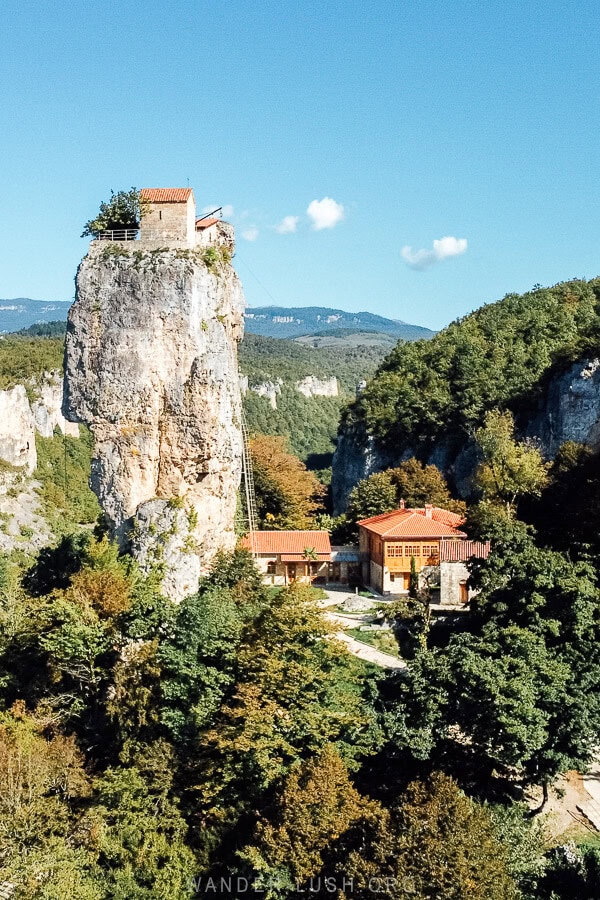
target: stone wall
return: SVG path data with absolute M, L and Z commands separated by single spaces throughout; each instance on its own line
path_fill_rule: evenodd
M 178 240 L 185 241 L 192 245 L 195 241 L 195 203 L 192 194 L 186 203 L 162 203 L 152 202 L 147 212 L 142 218 L 140 229 L 140 240 L 145 241 Z
M 469 576 L 469 571 L 465 562 L 446 562 L 442 561 L 440 564 L 440 602 L 444 605 L 462 605 L 461 596 L 461 583 L 466 583 Z

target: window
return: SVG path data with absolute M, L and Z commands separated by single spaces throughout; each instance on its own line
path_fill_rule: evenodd
M 276 563 L 275 561 L 271 561 L 267 563 L 267 574 L 270 575 L 275 575 L 276 573 Z
M 469 599 L 467 583 L 466 581 L 461 581 L 459 584 L 459 598 L 460 602 L 464 603 L 468 602 Z
M 412 557 L 410 556 L 419 557 L 420 555 L 420 549 L 419 545 L 405 545 L 404 550 L 405 552 L 405 556 Z
M 391 543 L 387 545 L 387 557 L 402 557 L 403 553 L 403 548 L 402 544 Z
M 422 549 L 422 553 L 423 557 L 430 558 L 437 558 L 439 555 L 439 551 L 437 545 L 423 545 Z

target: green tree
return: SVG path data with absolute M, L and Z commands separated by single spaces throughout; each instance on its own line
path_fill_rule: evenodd
M 582 847 L 570 842 L 554 848 L 548 855 L 548 865 L 545 877 L 540 884 L 535 896 L 541 900 L 570 900 L 575 897 L 579 900 L 597 900 L 600 881 L 600 852 L 597 846 Z
M 187 828 L 178 808 L 169 795 L 170 780 L 166 771 L 162 780 L 148 780 L 136 766 L 112 768 L 95 781 L 93 803 L 85 823 L 93 836 L 93 843 L 102 861 L 104 896 L 121 900 L 150 900 L 157 897 L 176 898 L 192 895 L 192 877 L 195 873 L 195 861 L 192 853 L 185 843 Z
M 475 436 L 483 456 L 483 462 L 478 466 L 475 476 L 476 486 L 482 491 L 484 498 L 503 503 L 510 509 L 514 508 L 519 498 L 525 495 L 539 495 L 547 482 L 548 464 L 544 463 L 541 453 L 538 448 L 526 442 L 518 442 L 514 435 L 514 422 L 511 413 L 493 410 L 486 414 L 484 425 L 476 431 Z
M 95 865 L 95 854 L 77 839 L 78 824 L 74 805 L 86 800 L 90 794 L 89 780 L 83 768 L 83 759 L 72 737 L 55 734 L 49 740 L 44 733 L 49 720 L 26 713 L 23 703 L 18 703 L 9 713 L 0 714 L 0 831 L 2 835 L 0 854 L 0 881 L 15 885 L 14 898 L 45 898 L 67 896 L 82 900 L 99 900 L 103 895 L 90 877 Z
M 549 483 L 540 496 L 522 504 L 522 516 L 535 525 L 542 540 L 554 549 L 568 551 L 570 555 L 587 553 L 600 554 L 600 457 L 587 446 L 567 441 L 559 450 L 549 470 Z
M 350 493 L 346 516 L 349 523 L 354 526 L 359 520 L 391 511 L 399 507 L 403 501 L 408 508 L 418 508 L 430 504 L 462 514 L 466 511 L 465 504 L 452 498 L 445 479 L 439 469 L 433 465 L 425 465 L 413 458 L 401 463 L 398 467 L 375 473 L 359 482 Z
M 538 389 L 541 378 L 582 356 L 597 345 L 600 329 L 599 304 L 600 278 L 589 281 L 575 280 L 547 288 L 537 288 L 523 295 L 510 294 L 495 304 L 487 304 L 469 315 L 452 323 L 428 341 L 400 342 L 388 356 L 366 388 L 344 414 L 342 428 L 350 427 L 358 441 L 374 438 L 377 445 L 398 458 L 407 452 L 423 457 L 436 445 L 444 451 L 450 464 L 467 443 L 474 429 L 481 427 L 486 411 L 497 408 L 529 406 Z
M 41 596 L 49 593 L 56 589 L 65 589 L 70 584 L 72 576 L 82 568 L 86 557 L 86 551 L 90 542 L 90 535 L 85 532 L 77 534 L 68 534 L 63 536 L 56 545 L 42 548 L 39 553 L 35 562 L 23 577 L 23 584 L 27 591 L 34 596 Z
M 157 659 L 160 668 L 161 720 L 174 740 L 186 746 L 198 736 L 198 731 L 210 724 L 219 709 L 226 691 L 235 678 L 235 661 L 245 621 L 243 611 L 228 589 L 211 586 L 195 595 L 185 598 L 179 606 L 171 633 L 161 642 Z
M 389 472 L 380 472 L 372 475 L 358 483 L 349 496 L 347 515 L 349 520 L 354 524 L 362 519 L 381 514 L 395 509 L 398 505 L 396 491 Z
M 115 194 L 112 190 L 110 200 L 101 202 L 99 211 L 95 218 L 86 222 L 81 237 L 90 236 L 96 238 L 100 232 L 127 229 L 138 229 L 142 218 L 148 211 L 148 203 L 142 198 L 139 190 L 133 187 L 128 191 L 119 191 Z
M 471 582 L 477 592 L 468 624 L 471 633 L 451 635 L 446 647 L 419 652 L 388 705 L 387 720 L 393 741 L 411 755 L 435 760 L 442 751 L 458 759 L 468 754 L 476 757 L 483 782 L 493 768 L 545 788 L 561 772 L 587 765 L 600 727 L 600 650 L 600 597 L 595 569 L 587 561 L 571 561 L 561 554 L 539 548 L 527 526 L 504 513 L 495 522 L 493 551 L 487 559 L 475 562 Z M 457 743 L 455 729 L 463 736 Z
M 409 597 L 412 599 L 416 599 L 419 589 L 419 579 L 417 571 L 415 556 L 412 556 L 410 565 L 409 588 Z
M 301 530 L 313 527 L 314 517 L 322 508 L 321 504 L 325 490 L 316 477 L 299 459 L 289 452 L 287 441 L 284 437 L 271 437 L 260 435 L 253 438 L 250 442 L 258 511 L 262 527 L 289 530 Z
M 406 895 L 422 900 L 439 897 L 448 900 L 476 899 L 485 900 L 509 900 L 518 896 L 515 884 L 509 873 L 508 855 L 499 838 L 488 812 L 464 795 L 452 779 L 435 772 L 426 782 L 412 782 L 392 810 L 377 819 L 375 826 L 362 845 L 350 852 L 342 870 L 358 886 L 351 895 L 367 900 L 376 886 L 378 896 L 390 900 Z
M 449 490 L 447 482 L 440 470 L 434 465 L 426 465 L 413 457 L 401 463 L 398 467 L 386 470 L 396 490 L 397 506 L 402 499 L 407 507 L 416 508 L 429 504 L 464 515 L 466 507 L 464 503 L 453 498 Z
M 263 885 L 267 897 L 287 898 L 298 887 L 306 891 L 312 878 L 315 882 L 327 860 L 329 872 L 333 863 L 332 850 L 340 840 L 343 849 L 343 838 L 349 830 L 370 821 L 383 812 L 378 805 L 362 797 L 351 783 L 347 767 L 331 745 L 325 745 L 321 751 L 291 771 L 270 810 L 270 818 L 261 817 L 257 823 L 252 842 L 239 853 L 240 858 L 250 865 L 252 881 Z M 344 862 L 342 848 L 342 859 L 337 860 L 338 864 Z
M 211 727 L 202 735 L 197 753 L 195 778 L 205 819 L 214 823 L 236 821 L 242 811 L 259 807 L 267 791 L 277 787 L 304 756 L 316 753 L 327 744 L 333 744 L 348 766 L 355 768 L 357 759 L 373 751 L 380 739 L 374 716 L 363 698 L 364 674 L 360 665 L 332 635 L 331 627 L 315 604 L 309 589 L 295 586 L 276 595 L 246 630 L 237 655 L 236 679 Z

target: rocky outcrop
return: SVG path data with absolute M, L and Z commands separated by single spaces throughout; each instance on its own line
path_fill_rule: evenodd
M 21 384 L 0 393 L 0 552 L 9 553 L 16 549 L 27 552 L 36 552 L 52 540 L 52 533 L 42 511 L 39 493 L 40 483 L 31 477 L 37 466 L 36 433 L 46 437 L 53 437 L 55 427 L 72 436 L 79 436 L 79 426 L 65 421 L 60 410 L 63 390 L 62 376 L 57 372 L 47 372 L 39 379 L 33 379 L 25 385 Z M 37 398 L 30 402 L 29 394 L 33 394 Z
M 37 399 L 32 402 L 31 408 L 37 432 L 44 437 L 52 437 L 56 428 L 68 436 L 79 437 L 79 428 L 77 424 L 67 421 L 62 414 L 63 389 L 63 377 L 57 372 L 53 371 L 44 373 L 43 381 L 36 388 Z
M 248 375 L 240 375 L 239 380 L 241 392 L 245 396 L 248 391 L 251 391 L 259 396 L 264 397 L 269 403 L 272 409 L 277 410 L 277 399 L 281 392 L 281 387 L 283 383 L 282 379 L 263 381 L 262 382 L 250 383 Z
M 528 406 L 528 412 L 516 416 L 519 436 L 535 441 L 547 459 L 553 459 L 562 444 L 569 441 L 585 444 L 596 450 L 600 450 L 600 358 L 586 357 L 550 377 L 539 399 Z M 351 489 L 362 479 L 374 473 L 396 465 L 416 454 L 426 463 L 436 465 L 447 477 L 460 497 L 468 499 L 472 492 L 472 476 L 479 461 L 478 450 L 472 438 L 458 443 L 454 437 L 443 436 L 433 445 L 427 454 L 419 453 L 412 447 L 404 447 L 395 452 L 383 449 L 357 425 L 340 430 L 333 462 L 332 490 L 334 514 L 345 511 Z
M 202 569 L 197 546 L 192 536 L 194 532 L 194 508 L 183 509 L 177 502 L 156 499 L 140 506 L 137 512 L 135 526 L 131 536 L 131 552 L 146 571 L 156 564 L 164 569 L 162 587 L 165 594 L 170 597 L 180 599 L 191 593 L 197 588 Z M 161 535 L 160 541 L 156 541 L 156 535 Z
M 600 449 L 600 359 L 596 357 L 587 357 L 573 364 L 565 371 L 553 377 L 533 416 L 522 429 L 525 436 L 538 440 L 546 458 L 553 458 L 562 444 L 567 441 L 571 441 L 586 444 L 595 449 Z
M 69 420 L 87 423 L 94 439 L 91 485 L 98 497 L 114 537 L 133 552 L 146 568 L 155 560 L 162 562 L 165 589 L 175 601 L 197 588 L 198 578 L 219 548 L 230 548 L 235 544 L 234 521 L 242 457 L 241 400 L 237 366 L 237 343 L 242 337 L 244 300 L 240 282 L 225 254 L 207 256 L 207 249 L 153 248 L 95 241 L 78 269 L 76 299 L 70 311 L 66 342 L 64 413 Z M 188 523 L 185 534 L 179 534 L 182 515 Z
M 338 515 L 344 512 L 347 506 L 349 495 L 353 488 L 358 482 L 376 472 L 386 468 L 387 457 L 380 451 L 372 437 L 355 428 L 341 430 L 338 436 L 332 464 L 332 502 L 334 515 Z
M 320 379 L 313 375 L 308 375 L 303 379 L 295 383 L 295 389 L 307 398 L 319 396 L 333 397 L 337 397 L 339 393 L 337 378 L 334 376 L 327 378 Z
M 20 384 L 8 390 L 0 391 L 0 461 L 27 474 L 31 474 L 36 469 L 37 457 L 35 438 L 36 432 L 45 437 L 51 437 L 57 427 L 65 434 L 76 437 L 80 434 L 78 425 L 66 421 L 61 412 L 63 389 L 62 376 L 57 372 L 45 372 L 40 381 L 36 380 L 26 385 Z M 35 400 L 29 401 L 28 390 L 35 395 Z
M 339 388 L 336 376 L 321 379 L 313 375 L 309 375 L 294 383 L 294 390 L 308 398 L 321 396 L 332 397 L 339 397 Z M 247 375 L 240 375 L 240 387 L 244 396 L 249 390 L 267 400 L 272 409 L 277 410 L 277 401 L 284 383 L 281 378 L 252 382 Z
M 35 423 L 25 386 L 17 385 L 10 390 L 0 391 L 0 460 L 9 466 L 23 469 L 28 475 L 36 469 L 37 459 L 35 440 Z
M 267 399 L 272 409 L 277 410 L 277 398 L 281 393 L 281 386 L 283 383 L 281 379 L 278 379 L 274 381 L 266 381 L 253 384 L 249 384 L 248 389 L 259 396 Z

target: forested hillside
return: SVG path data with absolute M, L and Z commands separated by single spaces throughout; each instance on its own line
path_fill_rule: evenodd
M 389 349 L 384 346 L 359 347 L 342 349 L 317 349 L 304 346 L 291 341 L 265 337 L 247 333 L 239 348 L 240 371 L 249 378 L 250 385 L 263 382 L 282 380 L 281 391 L 277 398 L 277 409 L 272 409 L 267 399 L 248 392 L 244 400 L 244 407 L 249 429 L 252 433 L 287 436 L 292 450 L 302 459 L 310 461 L 312 455 L 332 455 L 341 409 L 355 394 L 357 384 L 371 376 Z M 309 375 L 325 378 L 336 377 L 340 392 L 338 397 L 305 397 L 295 389 L 295 383 Z M 331 463 L 328 459 L 313 460 L 316 468 L 325 468 Z
M 499 405 L 518 409 L 542 388 L 542 380 L 553 367 L 563 366 L 588 351 L 597 350 L 600 342 L 600 278 L 591 281 L 577 280 L 562 283 L 550 288 L 535 288 L 524 295 L 510 294 L 497 303 L 487 305 L 448 326 L 429 341 L 400 342 L 357 401 L 345 412 L 344 425 L 355 424 L 374 436 L 379 443 L 399 451 L 408 446 L 420 450 L 432 445 L 440 436 L 451 434 L 461 438 L 482 422 L 484 411 Z
M 0 390 L 5 390 L 17 384 L 26 382 L 30 379 L 38 379 L 46 371 L 62 369 L 64 350 L 64 325 L 58 336 L 38 336 L 33 333 L 13 334 L 0 337 Z M 37 325 L 34 329 L 40 330 Z
M 310 587 L 266 588 L 247 553 L 220 554 L 197 592 L 175 605 L 161 593 L 161 564 L 146 573 L 105 538 L 98 507 L 86 484 L 90 453 L 89 438 L 42 437 L 38 446 L 37 494 L 50 527 L 43 545 L 33 549 L 21 532 L 11 553 L 0 554 L 0 882 L 16 900 L 176 899 L 201 895 L 246 896 L 246 885 L 274 900 L 291 900 L 300 893 L 340 900 L 397 897 L 503 900 L 566 900 L 597 897 L 600 840 L 582 818 L 555 819 L 562 809 L 560 795 L 592 761 L 600 731 L 599 457 L 582 445 L 565 445 L 550 465 L 535 446 L 518 440 L 510 413 L 492 407 L 523 404 L 547 372 L 595 346 L 598 334 L 597 283 L 574 283 L 482 309 L 423 346 L 401 344 L 348 414 L 358 424 L 370 415 L 382 443 L 399 438 L 394 416 L 405 415 L 415 443 L 423 425 L 427 444 L 443 431 L 443 401 L 455 434 L 470 433 L 480 449 L 477 501 L 468 507 L 466 529 L 474 540 L 492 540 L 489 558 L 471 562 L 471 584 L 479 591 L 467 611 L 435 621 L 427 587 L 383 608 L 408 667 L 399 673 L 362 664 L 338 639 Z M 370 351 L 332 353 L 252 337 L 241 349 L 241 364 L 249 378 L 285 380 L 276 411 L 261 397 L 248 393 L 247 416 L 269 413 L 273 429 L 285 423 L 297 445 L 314 453 L 322 434 L 311 429 L 341 398 L 303 398 L 292 386 L 305 375 L 336 376 L 347 393 L 378 362 Z M 323 488 L 277 438 L 252 440 L 260 523 L 275 528 L 313 528 Z M 430 501 L 463 512 L 437 469 L 411 460 L 362 482 L 352 500 L 349 534 L 357 518 L 397 506 L 400 498 L 416 506 Z M 0 371 L 7 386 L 60 366 L 62 339 L 23 335 L 0 342 Z M 438 356 L 445 367 L 448 387 L 433 365 Z M 553 815 L 537 817 L 547 796 Z

